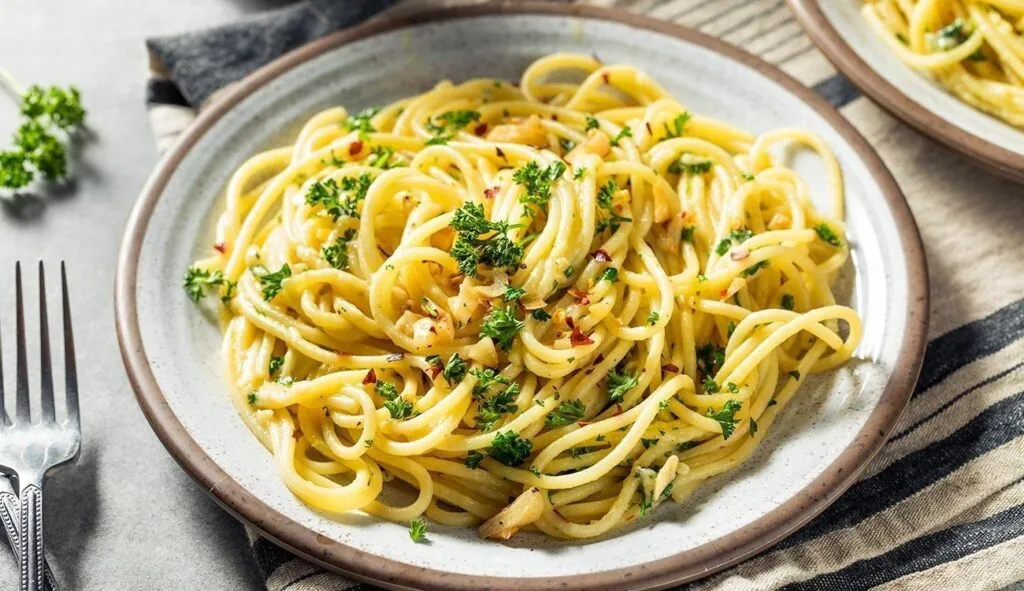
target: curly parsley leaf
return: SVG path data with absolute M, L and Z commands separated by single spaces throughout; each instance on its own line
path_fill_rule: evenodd
M 291 270 L 288 264 L 283 264 L 281 268 L 276 272 L 272 273 L 266 272 L 256 276 L 262 287 L 262 296 L 265 301 L 270 301 L 279 294 L 282 288 L 282 282 L 287 278 L 291 276 Z
M 427 526 L 425 520 L 417 518 L 409 522 L 409 535 L 412 540 L 417 543 L 426 541 Z
M 609 400 L 612 403 L 621 402 L 627 392 L 638 385 L 640 379 L 637 375 L 616 369 L 609 372 L 607 379 L 607 385 Z
M 197 267 L 190 267 L 186 272 L 184 276 L 183 286 L 190 299 L 197 302 L 209 292 L 215 286 L 230 285 L 220 270 L 210 270 Z
M 516 467 L 520 465 L 528 458 L 532 451 L 533 444 L 531 440 L 523 439 L 518 434 L 512 430 L 496 435 L 492 442 L 491 446 L 488 450 L 488 455 L 497 461 L 507 466 Z
M 323 247 L 321 253 L 323 257 L 333 268 L 343 270 L 348 268 L 349 264 L 349 253 L 348 248 L 349 244 L 355 237 L 356 233 L 356 229 L 348 229 L 345 233 L 337 238 L 334 243 Z
M 454 353 L 445 365 L 442 371 L 442 374 L 449 384 L 454 384 L 460 382 L 465 376 L 467 372 L 467 366 L 464 360 L 460 357 L 458 353 Z
M 542 207 L 546 206 L 550 200 L 552 185 L 565 173 L 566 165 L 560 160 L 556 160 L 543 169 L 534 161 L 528 163 L 513 173 L 513 180 L 525 188 L 525 194 L 521 195 L 519 199 L 521 203 L 533 204 Z
M 720 424 L 722 430 L 723 438 L 728 439 L 732 434 L 738 421 L 735 417 L 736 412 L 741 409 L 741 403 L 735 400 L 728 400 L 722 409 L 716 412 L 709 408 L 706 414 L 706 416 L 716 421 Z
M 479 112 L 471 110 L 457 110 L 443 113 L 426 122 L 426 128 L 435 135 L 427 141 L 427 145 L 443 145 L 455 137 L 456 133 L 471 123 L 478 121 L 481 115 Z
M 585 406 L 581 401 L 577 400 L 561 402 L 557 408 L 546 416 L 546 426 L 550 428 L 563 426 L 571 424 L 582 419 L 585 412 Z
M 525 327 L 525 323 L 517 319 L 514 306 L 509 305 L 504 307 L 494 307 L 485 318 L 480 330 L 480 337 L 490 337 L 502 349 L 508 351 L 519 331 Z
M 504 415 L 517 412 L 518 407 L 515 401 L 521 391 L 518 384 L 513 383 L 497 394 L 486 398 L 478 406 L 475 418 L 477 428 L 485 432 L 493 430 L 497 422 L 501 420 Z
M 813 228 L 821 240 L 834 247 L 842 247 L 843 242 L 831 227 L 825 223 L 821 223 Z
M 469 201 L 455 211 L 450 225 L 459 234 L 450 253 L 458 264 L 461 273 L 471 277 L 476 277 L 478 264 L 485 264 L 493 268 L 503 268 L 510 273 L 518 269 L 524 255 L 524 249 L 522 245 L 511 240 L 506 234 L 509 227 L 508 222 L 490 222 L 485 216 L 483 206 Z

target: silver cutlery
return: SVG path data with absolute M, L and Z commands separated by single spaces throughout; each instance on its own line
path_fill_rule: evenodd
M 56 417 L 51 366 L 44 266 L 39 263 L 40 395 L 38 399 L 36 422 L 31 417 L 26 344 L 26 332 L 20 263 L 16 264 L 15 275 L 16 297 L 16 409 L 12 422 L 3 405 L 2 375 L 0 375 L 0 471 L 16 479 L 19 492 L 20 522 L 19 556 L 21 573 L 20 591 L 45 591 L 43 508 L 43 483 L 51 471 L 77 458 L 81 440 L 75 359 L 65 267 L 61 265 L 64 340 L 66 417 L 58 422 Z
M 18 497 L 8 478 L 0 476 L 0 521 L 2 521 L 9 546 L 17 559 L 20 546 L 20 534 L 19 530 L 20 516 Z M 50 591 L 59 591 L 48 562 L 44 558 L 44 572 Z

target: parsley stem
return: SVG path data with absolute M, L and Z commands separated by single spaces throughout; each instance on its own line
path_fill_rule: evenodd
M 25 91 L 23 87 L 18 82 L 8 70 L 0 66 L 0 84 L 20 103 Z

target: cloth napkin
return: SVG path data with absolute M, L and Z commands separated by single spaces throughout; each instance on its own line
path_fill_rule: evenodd
M 830 100 L 873 144 L 904 190 L 923 234 L 931 277 L 931 335 L 917 389 L 891 438 L 856 483 L 822 514 L 780 544 L 737 566 L 686 587 L 711 590 L 888 588 L 893 589 L 1024 589 L 1024 442 L 1024 250 L 1020 240 L 1024 209 L 1024 188 L 994 176 L 932 142 L 883 112 L 834 70 L 803 33 L 781 0 L 605 0 L 597 2 L 688 25 L 722 38 L 776 64 Z M 393 4 L 383 0 L 307 1 L 226 26 L 147 42 L 151 57 L 148 106 L 158 146 L 165 151 L 211 97 L 260 65 L 305 42 L 374 15 Z M 255 565 L 270 591 L 322 591 L 372 588 L 324 571 L 249 531 Z M 454 3 L 440 0 L 414 0 L 421 6 Z

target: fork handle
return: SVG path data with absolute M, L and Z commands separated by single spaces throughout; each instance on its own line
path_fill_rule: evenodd
M 43 507 L 42 484 L 41 478 L 33 482 L 29 482 L 20 487 L 21 526 L 20 553 L 21 577 L 20 591 L 45 591 L 44 584 L 44 567 Z
M 0 491 L 0 520 L 3 524 L 5 533 L 11 550 L 16 554 L 20 551 L 20 535 L 18 523 L 20 519 L 19 501 L 17 496 L 11 492 L 5 491 Z M 44 574 L 50 591 L 60 591 L 49 565 L 44 558 Z

